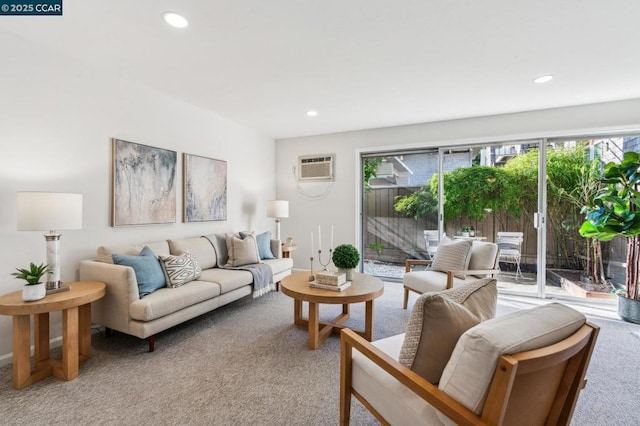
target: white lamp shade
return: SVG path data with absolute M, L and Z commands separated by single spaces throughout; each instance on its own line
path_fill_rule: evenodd
M 42 192 L 17 192 L 17 230 L 22 231 L 51 230 L 73 230 L 82 228 L 83 194 Z
M 271 200 L 267 202 L 267 217 L 280 218 L 289 218 L 289 205 L 288 201 L 282 200 Z

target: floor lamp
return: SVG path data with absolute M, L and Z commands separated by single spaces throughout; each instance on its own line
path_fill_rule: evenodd
M 280 241 L 280 218 L 289 218 L 289 205 L 288 201 L 284 200 L 271 200 L 267 202 L 267 217 L 275 218 L 276 222 L 276 230 L 275 239 Z
M 22 231 L 50 231 L 45 235 L 47 263 L 50 270 L 46 283 L 47 293 L 51 293 L 69 289 L 65 286 L 61 286 L 60 275 L 60 234 L 56 230 L 69 230 L 82 229 L 83 194 L 41 192 L 17 192 L 17 230 Z

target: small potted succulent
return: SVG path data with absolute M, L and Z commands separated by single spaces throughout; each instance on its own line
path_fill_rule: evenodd
M 347 280 L 351 281 L 353 278 L 353 273 L 360 260 L 360 255 L 357 249 L 352 244 L 342 244 L 337 246 L 333 252 L 332 259 L 334 265 L 338 268 L 339 272 L 345 272 Z
M 31 261 L 29 268 L 16 268 L 17 272 L 10 274 L 17 279 L 22 279 L 27 282 L 23 288 L 22 296 L 24 301 L 34 301 L 42 299 L 46 296 L 46 289 L 45 284 L 41 282 L 41 277 L 50 271 L 49 266 L 45 264 L 36 265 Z

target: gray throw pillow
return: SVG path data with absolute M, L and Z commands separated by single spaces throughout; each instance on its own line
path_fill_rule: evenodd
M 485 279 L 470 282 L 462 286 L 440 292 L 423 294 L 417 300 L 412 311 L 408 322 L 404 339 L 399 358 L 399 362 L 434 384 L 438 383 L 460 336 L 472 327 L 495 316 L 497 297 L 497 281 L 493 279 Z
M 235 267 L 251 264 L 256 264 L 261 262 L 260 259 L 255 236 L 252 232 L 243 239 L 238 237 L 230 233 L 225 234 L 227 244 L 228 258 L 227 264 L 224 266 Z

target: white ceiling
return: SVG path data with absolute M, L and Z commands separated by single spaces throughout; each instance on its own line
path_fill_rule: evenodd
M 640 40 L 639 31 L 640 0 L 478 0 L 66 0 L 63 17 L 0 17 L 0 28 L 69 55 L 100 69 L 134 81 L 206 109 L 275 138 L 282 138 L 531 110 L 640 97 Z M 189 28 L 181 30 L 168 27 L 161 19 L 161 13 L 168 10 L 180 12 L 190 20 Z M 531 82 L 534 76 L 553 73 L 555 80 L 541 86 Z M 305 110 L 318 110 L 318 117 L 306 117 Z

